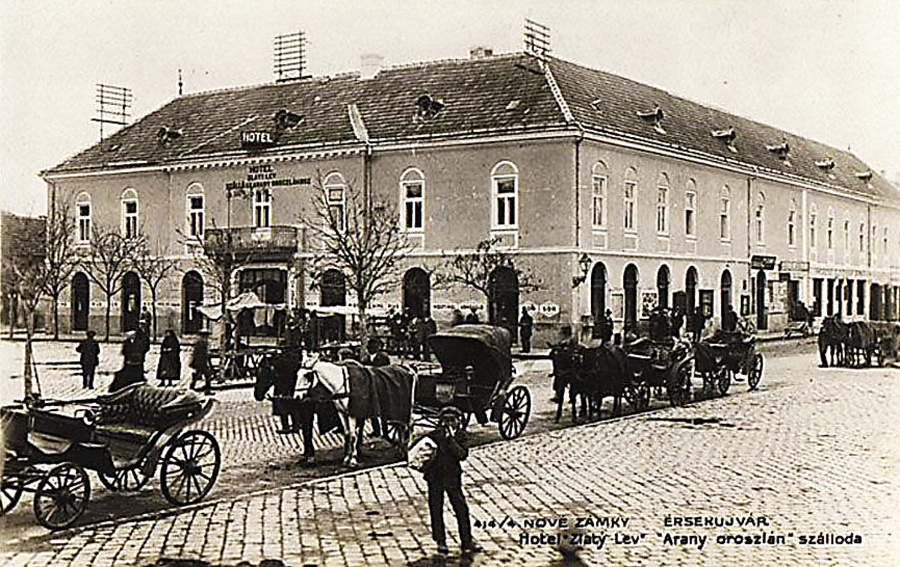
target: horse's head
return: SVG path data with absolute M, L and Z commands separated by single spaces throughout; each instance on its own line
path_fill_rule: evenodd
M 254 398 L 258 401 L 264 401 L 267 392 L 274 386 L 276 379 L 276 371 L 274 365 L 269 357 L 265 357 L 259 366 L 256 375 L 256 381 L 254 387 Z

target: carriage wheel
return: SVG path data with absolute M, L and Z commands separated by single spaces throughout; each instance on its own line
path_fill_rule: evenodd
M 650 394 L 650 390 L 646 383 L 641 382 L 626 385 L 623 391 L 623 394 L 630 407 L 635 411 L 642 411 L 649 407 Z
M 23 491 L 23 487 L 22 483 L 16 481 L 16 479 L 11 478 L 9 479 L 3 479 L 2 487 L 0 487 L 0 516 L 4 515 L 15 507 L 19 500 Z
M 748 373 L 748 385 L 750 390 L 756 389 L 761 379 L 764 365 L 763 355 L 758 353 L 754 357 Z
M 726 395 L 730 387 L 732 380 L 731 373 L 733 372 L 729 369 L 725 368 L 721 368 L 718 373 L 716 384 L 719 394 L 722 396 Z
M 69 527 L 79 518 L 86 508 L 90 495 L 90 484 L 88 476 L 84 469 L 76 464 L 67 462 L 52 468 L 41 480 L 36 489 L 33 503 L 34 511 L 37 521 L 43 526 L 49 529 L 61 529 Z
M 693 371 L 693 364 L 685 363 L 680 366 L 675 375 L 671 377 L 667 386 L 667 392 L 670 403 L 673 407 L 682 406 L 691 401 L 691 379 Z
M 409 429 L 407 425 L 400 422 L 392 421 L 384 421 L 384 434 L 386 439 L 393 445 L 397 447 L 404 447 L 407 445 L 409 438 Z
M 118 492 L 132 492 L 137 491 L 144 487 L 149 481 L 152 476 L 143 474 L 143 461 L 130 468 L 116 470 L 111 476 L 98 471 L 98 477 L 104 487 L 111 491 Z
M 160 476 L 161 489 L 164 497 L 171 503 L 177 505 L 185 505 L 194 503 L 203 499 L 213 487 L 220 469 L 221 461 L 221 452 L 217 441 L 210 433 L 200 430 L 194 430 L 182 434 L 170 442 L 164 453 Z
M 508 440 L 518 437 L 523 431 L 529 418 L 531 409 L 531 398 L 528 389 L 520 385 L 511 389 L 507 394 L 505 398 L 499 420 L 499 429 L 501 437 Z

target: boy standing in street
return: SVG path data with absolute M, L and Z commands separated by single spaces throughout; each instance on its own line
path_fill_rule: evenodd
M 76 351 L 80 354 L 80 363 L 82 372 L 83 384 L 83 388 L 90 389 L 94 389 L 94 382 L 95 370 L 99 363 L 99 359 L 100 349 L 98 344 L 94 339 L 95 331 L 87 331 L 86 338 L 76 347 Z
M 440 554 L 450 553 L 447 546 L 443 512 L 444 493 L 446 493 L 457 519 L 462 552 L 470 555 L 482 549 L 473 542 L 469 510 L 462 489 L 461 477 L 462 473 L 461 462 L 468 457 L 468 440 L 466 432 L 462 427 L 461 413 L 457 408 L 450 406 L 440 409 L 438 426 L 427 435 L 438 445 L 432 461 L 423 469 L 425 479 L 428 485 L 428 500 L 431 520 L 432 536 L 437 544 L 437 549 Z

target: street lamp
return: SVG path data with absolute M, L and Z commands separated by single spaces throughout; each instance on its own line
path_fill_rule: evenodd
M 576 288 L 585 282 L 592 262 L 591 258 L 584 252 L 579 259 L 578 263 L 581 269 L 581 274 L 572 277 L 572 287 Z

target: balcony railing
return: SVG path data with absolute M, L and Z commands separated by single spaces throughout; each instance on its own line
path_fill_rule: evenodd
M 248 255 L 256 259 L 288 259 L 296 253 L 302 250 L 301 230 L 292 226 L 275 226 L 265 228 L 246 227 L 220 228 L 207 229 L 205 234 L 206 248 L 211 254 L 225 254 L 229 252 L 239 255 Z

